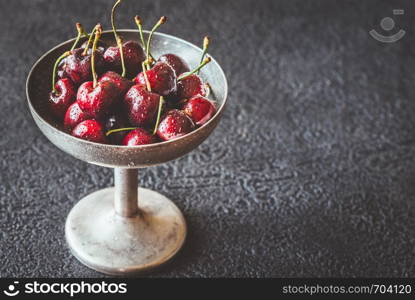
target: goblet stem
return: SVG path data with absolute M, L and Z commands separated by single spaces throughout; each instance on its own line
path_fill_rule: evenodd
M 138 170 L 136 169 L 114 168 L 114 180 L 115 188 L 114 207 L 115 211 L 119 216 L 126 217 L 132 217 L 138 214 L 138 198 L 137 194 L 138 188 Z

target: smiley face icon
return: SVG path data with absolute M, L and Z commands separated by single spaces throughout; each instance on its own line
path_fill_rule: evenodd
M 17 281 L 14 281 L 14 283 L 9 285 L 7 290 L 5 290 L 3 291 L 5 295 L 10 296 L 8 297 L 13 297 L 19 294 L 20 293 L 19 290 L 16 289 L 16 285 L 20 282 Z
M 386 43 L 393 43 L 401 39 L 406 34 L 405 30 L 401 29 L 397 32 L 394 34 L 388 36 L 377 32 L 374 28 L 368 33 L 375 39 L 381 42 Z M 380 23 L 380 27 L 386 32 L 393 30 L 395 27 L 395 20 L 390 17 L 386 17 L 382 19 Z M 395 9 L 397 10 L 393 10 L 393 14 L 396 15 L 403 15 L 404 11 L 400 9 Z

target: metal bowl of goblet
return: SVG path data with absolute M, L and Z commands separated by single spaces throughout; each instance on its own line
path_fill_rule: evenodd
M 90 268 L 107 274 L 120 275 L 135 273 L 157 267 L 171 259 L 183 246 L 187 231 L 185 219 L 180 211 L 172 201 L 155 191 L 138 187 L 138 169 L 161 164 L 180 157 L 195 149 L 212 133 L 222 116 L 226 102 L 228 89 L 226 77 L 219 64 L 214 60 L 201 70 L 200 76 L 211 85 L 211 97 L 217 104 L 217 113 L 207 123 L 188 134 L 173 140 L 147 145 L 131 147 L 96 143 L 74 137 L 64 131 L 63 126 L 52 117 L 48 108 L 48 95 L 50 91 L 51 71 L 55 60 L 64 52 L 70 49 L 73 40 L 68 40 L 47 52 L 34 64 L 27 78 L 26 87 L 28 105 L 35 122 L 41 131 L 55 146 L 78 159 L 100 166 L 114 168 L 114 186 L 96 191 L 81 199 L 72 209 L 67 218 L 65 228 L 66 239 L 71 251 L 77 259 Z M 202 52 L 197 46 L 171 35 L 155 33 L 152 40 L 152 54 L 156 57 L 166 53 L 174 53 L 184 58 L 191 67 L 198 65 Z M 125 40 L 137 40 L 139 35 L 137 30 L 119 30 L 119 35 Z M 105 31 L 100 39 L 114 45 L 113 32 Z

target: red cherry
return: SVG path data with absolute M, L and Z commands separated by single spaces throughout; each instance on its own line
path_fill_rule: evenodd
M 135 41 L 128 41 L 122 44 L 124 60 L 126 71 L 126 76 L 130 78 L 136 74 L 141 71 L 141 64 L 146 58 L 145 54 L 143 49 L 139 43 Z M 118 45 L 113 47 L 109 47 L 104 53 L 103 57 L 110 71 L 111 70 L 120 73 L 122 72 L 122 68 L 120 51 Z
M 206 89 L 201 77 L 195 74 L 193 74 L 179 81 L 177 85 L 177 97 L 180 99 L 189 99 L 193 97 L 198 95 L 202 96 L 206 96 Z
M 85 114 L 92 118 L 96 118 L 97 119 L 107 114 L 114 102 L 118 99 L 119 91 L 117 87 L 113 82 L 109 81 L 98 82 L 95 68 L 96 64 L 97 45 L 102 32 L 102 27 L 98 24 L 96 27 L 94 43 L 93 44 L 91 59 L 91 68 L 93 77 L 93 81 L 84 82 L 79 88 L 77 94 L 77 101 L 80 107 Z
M 129 132 L 124 138 L 122 142 L 122 145 L 129 146 L 136 146 L 155 143 L 156 141 L 156 137 L 140 127 Z
M 66 68 L 66 60 L 69 55 L 71 55 L 76 48 L 79 41 L 82 35 L 86 35 L 87 37 L 87 34 L 80 23 L 76 23 L 76 26 L 78 34 L 70 50 L 62 55 L 56 62 L 54 67 L 53 76 L 55 78 L 55 74 L 57 74 L 59 79 L 60 78 L 64 78 L 67 76 L 66 75 L 63 69 Z M 54 79 L 53 79 L 54 82 L 56 80 Z
M 83 55 L 84 49 L 80 48 L 72 50 L 70 55 L 61 61 L 59 66 L 58 73 L 58 78 L 70 78 L 74 84 L 78 85 L 84 82 L 92 79 L 91 57 L 92 59 L 91 50 L 87 55 Z M 95 62 L 95 66 L 97 73 L 102 73 L 104 65 L 103 54 L 102 49 L 97 49 L 96 53 Z
M 130 123 L 134 126 L 150 126 L 155 120 L 158 110 L 160 98 L 158 94 L 147 91 L 145 87 L 141 85 L 133 85 L 127 93 L 124 98 L 124 104 Z
M 172 93 L 175 93 L 177 88 L 177 78 L 176 74 L 174 70 L 171 66 L 166 63 L 158 62 L 149 70 L 146 73 L 151 89 L 151 91 L 163 96 L 166 96 Z M 145 86 L 146 84 L 146 80 L 143 72 L 140 72 L 137 76 L 134 81 L 138 84 Z
M 169 64 L 175 71 L 177 76 L 181 75 L 183 73 L 191 71 L 187 63 L 180 57 L 174 54 L 170 54 L 165 54 L 159 57 L 158 62 L 163 62 Z
M 119 91 L 114 83 L 107 81 L 100 82 L 94 87 L 93 81 L 89 81 L 84 83 L 79 87 L 77 95 L 77 101 L 80 107 L 85 114 L 92 118 L 98 118 L 103 116 L 110 111 L 109 110 L 119 95 Z
M 71 80 L 67 78 L 65 78 L 57 81 L 55 85 L 55 90 L 50 93 L 49 98 L 50 109 L 54 115 L 60 118 L 63 117 L 69 106 L 75 101 L 76 97 L 76 92 L 75 87 Z
M 110 70 L 120 73 L 122 77 L 126 76 L 131 77 L 137 74 L 141 69 L 141 64 L 146 58 L 146 56 L 143 49 L 139 43 L 135 41 L 128 41 L 123 43 L 117 32 L 115 21 L 116 10 L 121 3 L 121 0 L 116 0 L 112 8 L 111 15 L 111 21 L 112 29 L 116 43 L 116 45 L 107 49 L 104 54 L 104 59 L 108 66 Z
M 69 107 L 66 112 L 64 119 L 64 127 L 69 130 L 73 128 L 81 122 L 85 120 L 87 120 L 87 115 L 80 109 L 79 104 L 76 102 L 69 106 Z
M 73 129 L 72 134 L 73 136 L 86 140 L 99 143 L 106 143 L 106 138 L 103 129 L 102 125 L 97 121 L 92 119 L 93 120 L 86 120 L 80 123 Z
M 107 81 L 111 82 L 115 84 L 119 92 L 120 97 L 123 97 L 133 84 L 133 82 L 123 77 L 117 73 L 112 71 L 108 71 L 102 75 L 98 81 L 99 82 L 103 82 Z
M 204 97 L 200 96 L 195 96 L 186 102 L 183 107 L 184 112 L 194 121 L 196 125 L 202 125 L 211 119 L 216 112 L 216 108 L 214 104 L 208 99 Z
M 159 125 L 157 130 L 157 134 L 161 139 L 166 141 L 178 138 L 190 132 L 194 129 L 194 125 L 192 120 L 182 111 L 174 109 L 166 113 L 162 118 Z

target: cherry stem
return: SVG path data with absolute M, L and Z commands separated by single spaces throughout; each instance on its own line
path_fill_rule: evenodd
M 80 23 L 76 23 L 76 26 L 78 34 L 76 39 L 70 50 L 71 51 L 73 51 L 77 45 L 81 37 L 81 36 L 85 34 L 85 32 L 81 24 Z
M 124 56 L 123 50 L 122 39 L 119 37 L 117 37 L 117 43 L 120 53 L 121 62 L 122 66 L 122 72 L 121 76 L 124 77 L 126 76 L 126 70 Z
M 158 111 L 155 127 L 153 133 L 154 136 L 157 132 L 158 127 L 160 120 L 162 107 L 164 102 L 164 97 L 162 96 L 160 96 Z
M 146 44 L 144 38 L 142 27 L 142 22 L 141 18 L 137 15 L 136 17 L 135 15 L 135 21 L 139 31 L 140 39 L 142 46 L 146 52 Z M 149 54 L 152 59 L 155 59 L 150 55 L 152 54 Z
M 87 53 L 93 37 L 95 33 L 97 26 L 95 26 L 91 32 L 89 36 L 88 41 L 82 54 L 83 56 L 87 55 Z
M 102 32 L 102 28 L 100 24 L 99 23 L 96 27 L 95 37 L 92 50 L 91 66 L 93 78 L 93 87 L 95 88 L 97 84 L 97 74 L 95 68 L 95 56 L 98 42 L 101 36 Z
M 147 76 L 145 66 L 145 62 L 142 62 L 143 75 L 145 79 L 146 86 L 148 91 L 151 92 L 151 86 Z
M 106 136 L 108 136 L 113 133 L 124 131 L 128 131 L 138 129 L 138 127 L 129 127 L 127 128 L 120 128 L 109 130 L 106 134 Z
M 115 19 L 115 13 L 116 9 L 118 6 L 122 1 L 123 0 L 117 0 L 113 6 L 112 8 L 111 15 L 111 20 L 112 28 L 116 42 L 120 52 L 121 63 L 122 67 L 122 77 L 125 77 L 126 73 L 123 51 L 122 42 L 121 38 L 119 37 L 116 30 Z
M 142 22 L 141 18 L 137 15 L 135 17 L 135 21 L 138 28 L 141 42 L 142 45 L 145 49 L 145 43 L 143 33 L 142 26 Z
M 162 16 L 152 29 L 147 40 L 146 51 L 146 63 L 148 70 L 150 67 L 150 63 L 149 63 L 151 58 L 150 49 L 150 45 L 153 34 L 159 27 L 167 21 L 167 18 L 164 16 Z
M 200 65 L 190 72 L 188 72 L 184 74 L 178 78 L 178 81 L 182 80 L 197 72 L 201 69 L 207 64 L 212 61 L 210 57 L 206 57 Z
M 55 94 L 56 90 L 55 84 L 56 80 L 57 69 L 59 65 L 59 64 L 62 60 L 63 59 L 71 54 L 71 51 L 67 51 L 59 57 L 56 61 L 54 65 L 52 79 L 52 90 Z
M 205 36 L 203 42 L 203 50 L 200 62 L 201 63 L 203 62 L 205 57 L 207 53 L 210 42 L 210 38 L 209 36 Z M 199 75 L 200 70 L 197 72 Z

